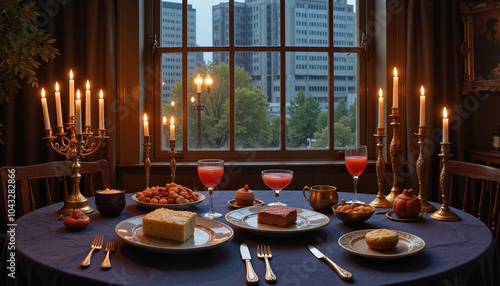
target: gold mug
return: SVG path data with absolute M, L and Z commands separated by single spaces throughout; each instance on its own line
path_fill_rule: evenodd
M 333 205 L 338 204 L 338 196 L 336 187 L 332 186 L 324 185 L 316 185 L 311 187 L 305 186 L 303 189 L 303 194 L 305 198 L 306 198 L 313 209 L 320 212 L 330 212 Z M 306 196 L 306 189 L 309 193 L 309 197 Z

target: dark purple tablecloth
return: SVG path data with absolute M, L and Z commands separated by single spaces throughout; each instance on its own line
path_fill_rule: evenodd
M 114 232 L 115 225 L 122 220 L 148 212 L 131 201 L 132 194 L 128 194 L 127 206 L 121 216 L 114 218 L 104 218 L 97 212 L 90 215 L 91 224 L 85 231 L 71 232 L 65 229 L 63 222 L 57 220 L 61 202 L 32 212 L 16 221 L 15 237 L 16 255 L 16 285 L 23 285 L 198 285 L 245 285 L 245 266 L 240 256 L 239 245 L 244 242 L 249 245 L 255 270 L 259 277 L 260 285 L 264 285 L 265 263 L 256 257 L 256 245 L 270 244 L 273 254 L 271 264 L 277 276 L 277 285 L 322 285 L 326 283 L 340 285 L 500 285 L 500 264 L 492 235 L 485 225 L 469 214 L 453 209 L 463 220 L 456 222 L 435 221 L 426 214 L 421 220 L 409 223 L 392 221 L 380 214 L 374 215 L 364 224 L 356 227 L 346 226 L 331 213 L 327 213 L 331 220 L 324 228 L 295 237 L 268 237 L 258 235 L 233 227 L 235 234 L 232 241 L 215 248 L 192 254 L 166 254 L 151 252 L 123 242 Z M 351 254 L 341 248 L 338 244 L 339 237 L 351 231 L 369 228 L 387 228 L 411 233 L 425 239 L 426 247 L 421 253 L 408 257 L 392 260 L 372 260 Z M 104 249 L 93 254 L 91 267 L 81 270 L 80 264 L 87 254 L 92 241 L 96 235 L 104 235 L 104 243 L 115 240 L 118 250 L 111 256 L 112 268 L 108 271 L 101 270 L 100 265 L 106 255 Z M 354 279 L 351 283 L 342 281 L 326 263 L 315 258 L 307 249 L 306 244 L 314 244 L 333 260 L 353 274 Z M 214 197 L 216 211 L 225 214 L 233 209 L 226 202 L 234 197 L 234 191 L 216 191 Z M 301 192 L 284 190 L 282 194 L 282 201 L 296 207 L 311 209 Z M 273 200 L 272 191 L 256 191 L 256 198 L 269 202 Z M 208 199 L 191 210 L 201 213 L 208 209 Z M 360 198 L 368 202 L 374 199 L 374 195 L 361 194 Z M 352 194 L 340 193 L 341 198 L 349 199 Z M 90 204 L 94 206 L 94 199 L 90 198 Z M 12 279 L 7 278 L 8 285 L 12 283 Z M 219 221 L 228 224 L 223 217 Z M 6 272 L 3 266 L 2 273 Z

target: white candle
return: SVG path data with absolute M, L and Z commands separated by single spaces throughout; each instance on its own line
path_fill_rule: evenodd
M 383 128 L 384 107 L 383 104 L 384 104 L 384 100 L 382 92 L 382 90 L 380 87 L 379 92 L 379 96 L 378 101 L 379 99 L 379 103 L 378 116 L 379 114 L 378 121 L 378 128 Z
M 81 106 L 81 99 L 80 92 L 81 91 L 77 90 L 76 101 L 75 99 L 76 113 L 76 134 L 82 134 L 82 125 Z
M 147 120 L 147 116 L 145 112 L 144 117 L 144 136 L 149 136 L 149 125 Z
M 100 92 L 99 105 L 99 128 L 100 130 L 104 130 L 104 105 L 103 92 L 101 88 Z
M 167 120 L 166 116 L 163 116 L 163 129 L 165 141 L 166 143 L 166 139 L 167 135 L 166 133 L 167 127 Z
M 421 86 L 420 104 L 420 109 L 419 126 L 425 126 L 425 99 L 424 88 L 425 87 Z
M 91 126 L 91 96 L 90 85 L 89 80 L 87 80 L 86 89 L 86 124 L 84 125 Z
M 175 140 L 175 131 L 174 118 L 172 115 L 171 119 L 170 132 L 170 140 Z
M 195 79 L 195 83 L 197 87 L 197 93 L 201 93 L 201 85 L 203 81 L 200 75 L 201 74 L 197 74 L 197 77 Z
M 57 122 L 57 126 L 62 128 L 63 124 L 62 111 L 60 94 L 59 87 L 58 83 L 56 81 L 55 90 L 56 88 L 55 94 L 56 108 Z
M 449 136 L 448 130 L 449 124 L 449 120 L 447 117 L 447 113 L 446 106 L 443 110 L 443 131 L 442 142 L 445 143 L 449 142 L 449 139 L 448 134 Z
M 70 116 L 74 116 L 75 115 L 74 102 L 75 104 L 74 87 L 74 83 L 73 74 L 72 70 L 70 70 L 69 89 L 69 114 Z
M 396 108 L 398 107 L 398 83 L 397 70 L 395 66 L 394 70 L 393 85 L 393 107 Z
M 43 114 L 45 126 L 45 129 L 51 129 L 50 120 L 48 111 L 47 102 L 45 96 L 45 92 L 43 88 L 42 89 L 41 93 L 42 97 L 41 100 L 42 104 Z

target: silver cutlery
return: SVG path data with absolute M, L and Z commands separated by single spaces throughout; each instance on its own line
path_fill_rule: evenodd
M 352 278 L 352 274 L 339 266 L 320 251 L 315 247 L 311 245 L 307 245 L 312 254 L 317 258 L 321 260 L 326 260 L 334 269 L 339 276 L 344 280 L 351 280 Z
M 102 247 L 103 240 L 103 236 L 96 236 L 91 246 L 91 249 L 85 259 L 82 261 L 81 266 L 82 267 L 84 268 L 89 266 L 91 261 L 91 256 L 94 250 L 100 250 Z
M 246 268 L 246 282 L 249 284 L 257 284 L 259 280 L 252 266 L 251 261 L 251 257 L 249 249 L 245 242 L 240 245 L 240 253 L 242 258 L 245 262 Z
M 108 242 L 105 249 L 106 253 L 106 256 L 101 266 L 103 270 L 107 270 L 111 268 L 110 257 L 110 252 L 115 252 L 115 243 L 113 242 Z
M 276 281 L 276 277 L 271 268 L 270 264 L 269 259 L 272 258 L 272 254 L 271 250 L 269 246 L 264 246 L 261 245 L 257 246 L 257 257 L 265 260 L 266 267 L 265 280 L 270 283 L 275 283 Z

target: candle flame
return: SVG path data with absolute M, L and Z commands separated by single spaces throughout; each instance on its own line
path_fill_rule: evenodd
M 167 120 L 165 115 L 163 118 L 163 125 L 166 125 Z
M 103 96 L 103 92 L 101 88 L 100 93 L 100 97 L 102 100 Z
M 80 100 L 80 92 L 78 88 L 76 98 L 78 100 Z
M 397 77 L 397 70 L 395 66 L 394 69 L 394 77 Z
M 144 122 L 147 122 L 147 115 L 148 114 L 144 113 Z
M 43 87 L 41 92 L 42 98 L 45 98 L 45 92 Z
M 73 73 L 71 68 L 70 73 L 70 79 L 73 79 Z
M 194 81 L 197 86 L 201 85 L 203 81 L 200 75 L 201 74 L 197 74 L 197 77 L 195 79 L 195 81 Z
M 446 119 L 448 115 L 447 112 L 446 107 L 444 107 L 443 112 L 443 118 Z
M 90 85 L 89 80 L 87 80 L 86 87 L 87 91 L 88 90 L 90 89 Z
M 210 76 L 210 74 L 207 74 L 207 77 L 205 79 L 205 85 L 209 87 L 213 84 L 213 80 Z
M 422 84 L 421 89 L 421 95 L 422 95 L 426 94 L 424 92 L 424 88 Z
M 379 97 L 382 98 L 383 98 L 383 93 L 381 87 L 379 90 Z
M 59 92 L 59 86 L 57 81 L 55 86 L 56 92 Z
M 174 118 L 172 115 L 171 120 L 171 125 L 174 125 Z
M 171 103 L 172 108 L 173 106 L 174 108 L 175 103 L 173 100 Z
M 195 99 L 193 95 L 191 98 L 191 102 L 194 103 L 195 101 Z

